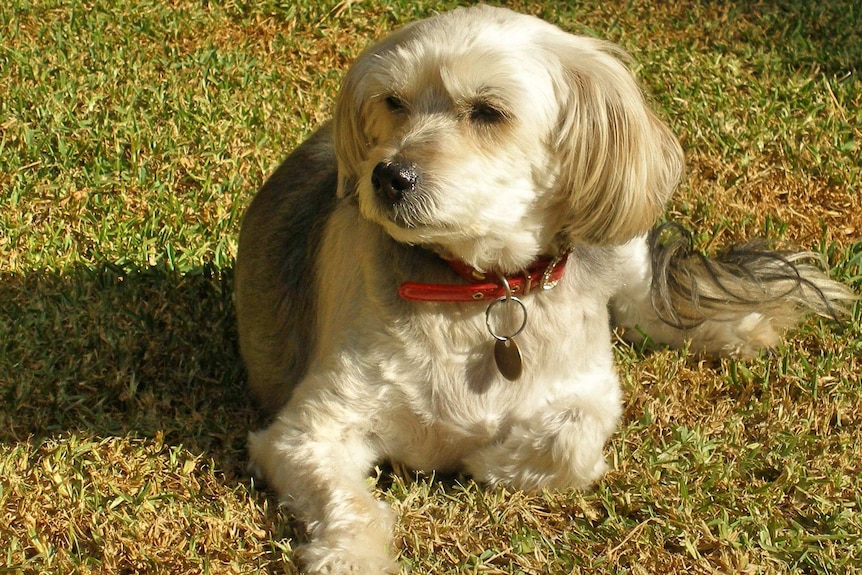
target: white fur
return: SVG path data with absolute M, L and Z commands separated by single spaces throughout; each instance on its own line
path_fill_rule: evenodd
M 417 469 L 464 470 L 483 481 L 526 489 L 587 487 L 606 471 L 603 449 L 621 417 L 621 393 L 613 360 L 608 305 L 612 301 L 620 323 L 658 332 L 657 340 L 680 344 L 685 334 L 662 323 L 649 306 L 651 273 L 645 237 L 679 178 L 683 158 L 677 141 L 649 110 L 617 47 L 596 39 L 573 36 L 537 19 L 482 6 L 450 12 L 406 27 L 368 49 L 348 72 L 337 106 L 333 136 L 338 165 L 338 204 L 327 218 L 314 265 L 315 325 L 307 346 L 308 368 L 269 428 L 250 435 L 249 452 L 256 469 L 309 527 L 310 539 L 303 552 L 305 571 L 314 574 L 377 574 L 397 571 L 387 549 L 394 517 L 370 495 L 363 480 L 374 463 L 388 459 Z M 517 340 L 525 360 L 523 377 L 510 383 L 496 371 L 484 319 L 486 303 L 412 303 L 399 300 L 396 290 L 400 280 L 455 282 L 437 256 L 459 259 L 482 271 L 516 273 L 543 255 L 573 250 L 559 286 L 523 297 L 529 323 Z M 247 316 L 261 302 L 246 283 L 241 240 L 237 293 L 242 343 L 253 386 L 260 390 L 267 370 L 258 363 L 275 331 L 291 337 L 290 318 L 255 341 Z M 423 178 L 398 218 L 371 184 L 375 165 L 395 159 L 417 166 Z M 760 319 L 753 315 L 738 325 L 723 324 L 728 333 L 710 333 L 716 346 L 747 346 Z M 492 103 L 505 117 L 500 123 L 473 119 L 477 101 Z M 252 316 L 264 324 L 274 308 Z

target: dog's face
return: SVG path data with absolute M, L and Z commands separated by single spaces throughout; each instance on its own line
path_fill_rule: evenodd
M 573 36 L 535 18 L 481 6 L 459 10 L 407 26 L 364 52 L 348 73 L 337 105 L 335 125 L 340 195 L 357 194 L 361 212 L 398 241 L 425 246 L 478 268 L 514 272 L 542 254 L 553 254 L 576 242 L 607 244 L 622 243 L 651 226 L 678 179 L 683 161 L 677 141 L 646 107 L 637 86 L 612 45 L 595 39 Z

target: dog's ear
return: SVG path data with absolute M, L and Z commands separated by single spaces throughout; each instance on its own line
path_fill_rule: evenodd
M 404 26 L 364 50 L 347 72 L 337 99 L 333 122 L 336 154 L 338 162 L 338 198 L 354 194 L 361 175 L 360 164 L 367 159 L 367 152 L 373 145 L 367 132 L 368 126 L 376 121 L 368 107 L 372 104 L 372 99 L 384 93 L 391 77 L 399 72 L 387 69 L 386 53 L 391 51 L 410 39 L 418 27 L 427 21 L 418 21 Z
M 669 129 L 650 111 L 638 86 L 624 62 L 625 54 L 615 45 L 600 40 L 561 33 L 546 37 L 547 47 L 561 64 L 557 98 L 561 104 L 555 144 L 559 154 L 561 191 L 567 219 L 563 226 L 569 241 L 611 245 L 622 243 L 652 227 L 682 175 L 683 155 L 679 143 Z
M 347 73 L 338 96 L 333 121 L 334 139 L 338 168 L 338 181 L 337 196 L 341 198 L 355 193 L 359 178 L 359 165 L 364 160 L 366 147 L 364 135 L 364 111 L 363 84 L 361 75 L 355 72 L 362 61 L 361 57 L 355 66 Z

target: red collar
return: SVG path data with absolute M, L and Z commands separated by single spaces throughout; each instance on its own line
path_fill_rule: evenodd
M 455 302 L 488 301 L 500 298 L 506 295 L 506 290 L 502 282 L 490 274 L 478 271 L 459 261 L 445 260 L 455 272 L 470 283 L 462 285 L 404 282 L 399 286 L 398 293 L 402 299 L 421 302 Z M 505 277 L 513 295 L 526 295 L 536 288 L 546 290 L 555 286 L 563 276 L 568 256 L 568 252 L 556 257 L 537 260 L 519 274 Z

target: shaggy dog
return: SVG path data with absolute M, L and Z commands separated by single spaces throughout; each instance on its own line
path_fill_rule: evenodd
M 736 249 L 721 259 L 707 259 L 688 250 L 684 241 L 664 242 L 653 228 L 682 173 L 684 156 L 674 135 L 648 108 L 619 48 L 605 41 L 571 35 L 543 21 L 499 8 L 481 6 L 460 9 L 408 25 L 367 49 L 347 73 L 332 122 L 322 127 L 285 160 L 257 194 L 243 221 L 236 271 L 236 297 L 241 349 L 253 392 L 275 419 L 267 429 L 249 436 L 252 464 L 291 509 L 306 522 L 310 538 L 301 555 L 308 574 L 380 574 L 398 570 L 387 551 L 393 527 L 393 513 L 371 495 L 364 480 L 374 464 L 384 459 L 422 470 L 461 470 L 484 482 L 524 489 L 587 487 L 606 471 L 603 448 L 621 416 L 621 394 L 612 354 L 611 324 L 624 328 L 629 336 L 714 354 L 748 356 L 775 344 L 780 331 L 807 313 L 833 315 L 855 296 L 806 262 L 812 254 Z

